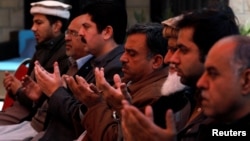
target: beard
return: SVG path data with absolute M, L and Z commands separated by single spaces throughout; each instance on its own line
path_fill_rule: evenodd
M 186 86 L 181 83 L 180 79 L 181 77 L 177 75 L 177 72 L 169 72 L 169 74 L 162 86 L 161 91 L 161 92 L 163 96 L 167 96 L 173 94 L 182 90 L 186 87 Z

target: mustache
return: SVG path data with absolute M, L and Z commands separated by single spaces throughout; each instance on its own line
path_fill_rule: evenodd
M 126 65 L 127 64 L 122 62 L 122 67 L 123 69 L 127 69 L 129 67 Z
M 87 43 L 86 39 L 83 37 L 81 37 L 81 41 L 84 43 Z
M 125 62 L 121 61 L 122 65 L 122 67 L 126 67 L 127 66 Z
M 170 63 L 169 66 L 170 67 L 174 69 L 176 68 L 176 65 L 172 63 Z

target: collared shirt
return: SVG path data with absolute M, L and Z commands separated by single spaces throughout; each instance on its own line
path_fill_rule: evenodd
M 76 60 L 78 70 L 90 59 L 94 56 L 90 54 L 88 55 L 83 57 Z
M 66 74 L 74 76 L 72 75 L 75 75 L 81 68 L 82 67 L 92 58 L 92 55 L 87 55 L 85 56 L 84 56 L 75 60 L 71 57 L 69 57 L 69 61 L 70 65 L 69 63 L 70 66 Z M 91 67 L 87 65 L 85 66 L 85 70 L 89 70 Z

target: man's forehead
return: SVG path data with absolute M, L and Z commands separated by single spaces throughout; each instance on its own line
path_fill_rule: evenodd
M 48 20 L 45 15 L 41 14 L 34 14 L 33 19 L 35 21 L 39 20 L 43 21 Z
M 177 38 L 169 38 L 168 41 L 168 46 L 172 47 L 176 47 L 177 43 Z
M 193 37 L 194 29 L 192 28 L 186 27 L 188 28 L 182 28 L 179 32 L 177 40 L 177 43 L 178 45 L 183 43 L 186 42 L 193 42 Z
M 45 18 L 47 17 L 43 14 L 42 14 L 36 13 L 38 14 L 34 14 L 33 17 L 36 18 Z
M 96 23 L 92 21 L 92 19 L 90 15 L 86 14 L 85 13 L 82 17 L 82 25 L 96 25 Z
M 211 67 L 213 66 L 215 68 L 224 68 L 226 66 L 230 66 L 230 64 L 233 64 L 235 67 L 235 63 L 231 63 L 232 59 L 233 61 L 233 56 L 235 49 L 235 44 L 233 42 L 227 41 L 229 42 L 223 42 L 226 40 L 222 41 L 220 41 L 213 45 L 213 46 L 208 53 L 208 54 L 205 61 L 205 66 L 207 67 Z
M 178 38 L 180 35 L 181 34 L 183 34 L 187 32 L 189 33 L 192 38 L 195 28 L 194 30 L 194 27 L 184 27 L 180 29 L 179 30 Z
M 82 14 L 81 16 L 82 20 L 87 21 L 91 21 L 92 23 L 92 16 L 87 13 L 86 14 Z

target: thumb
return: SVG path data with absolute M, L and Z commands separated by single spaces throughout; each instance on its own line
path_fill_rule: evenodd
M 55 62 L 53 66 L 54 66 L 54 73 L 56 77 L 60 77 L 61 75 L 60 74 L 59 65 L 58 67 L 58 62 Z
M 119 75 L 117 74 L 116 73 L 113 77 L 114 82 L 116 87 L 119 88 L 122 82 L 121 83 L 121 79 Z
M 132 98 L 129 92 L 128 91 L 127 87 L 125 83 L 121 83 L 120 86 L 121 91 L 126 100 L 131 104 L 132 102 Z
M 173 111 L 170 109 L 168 109 L 166 113 L 166 126 L 168 131 L 173 134 L 176 134 L 177 131 L 176 128 L 174 117 Z
M 6 77 L 7 76 L 10 75 L 9 71 L 5 71 L 4 73 Z
M 146 117 L 152 121 L 154 120 L 152 107 L 150 106 L 146 106 L 145 111 L 145 113 Z

